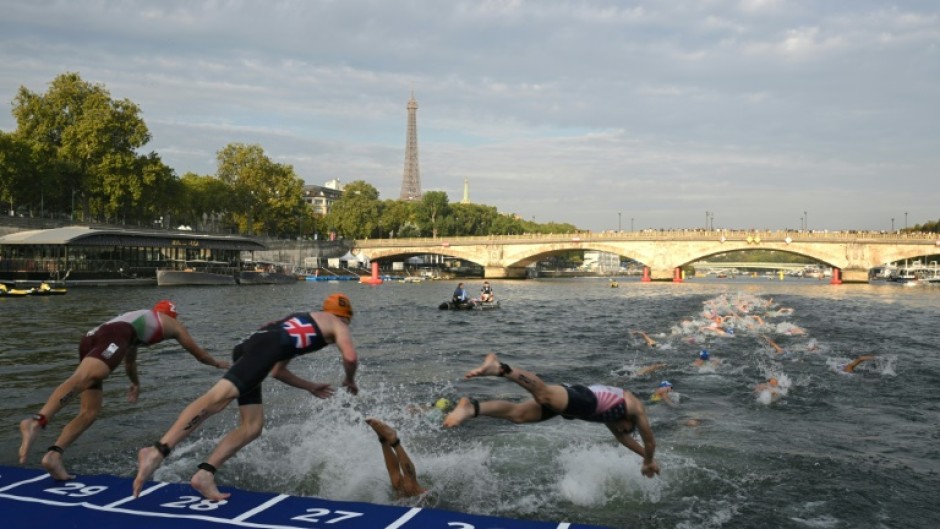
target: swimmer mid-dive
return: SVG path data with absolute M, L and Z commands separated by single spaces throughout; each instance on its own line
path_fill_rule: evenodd
M 560 415 L 565 418 L 603 423 L 621 444 L 643 458 L 641 473 L 650 479 L 661 472 L 655 457 L 655 438 L 643 404 L 632 393 L 621 388 L 599 385 L 562 385 L 546 384 L 534 373 L 502 363 L 494 353 L 488 353 L 482 365 L 466 373 L 465 379 L 480 377 L 502 377 L 515 383 L 530 393 L 533 398 L 520 403 L 502 400 L 480 401 L 466 397 L 461 398 L 456 407 L 445 419 L 443 424 L 444 428 L 453 428 L 480 416 L 489 416 L 521 424 L 540 422 Z M 639 432 L 642 444 L 633 437 L 634 430 Z
M 367 418 L 366 422 L 377 434 L 381 445 L 384 459 L 392 487 L 398 498 L 402 498 L 418 496 L 426 492 L 425 488 L 421 487 L 417 480 L 415 467 L 401 443 L 396 431 L 390 426 L 376 418 Z
M 138 472 L 133 484 L 133 497 L 139 497 L 143 487 L 170 452 L 211 416 L 220 412 L 236 399 L 239 407 L 239 424 L 222 438 L 205 461 L 199 464 L 190 481 L 191 486 L 207 499 L 217 501 L 226 499 L 230 494 L 219 492 L 215 480 L 216 469 L 261 435 L 264 423 L 262 396 L 262 383 L 269 375 L 286 384 L 306 391 L 318 399 L 330 398 L 335 392 L 329 383 L 319 383 L 304 379 L 290 371 L 288 364 L 296 357 L 334 345 L 339 349 L 345 376 L 342 384 L 353 396 L 359 392 L 354 378 L 358 367 L 358 358 L 349 328 L 353 313 L 351 302 L 345 294 L 335 293 L 326 298 L 320 311 L 292 313 L 281 319 L 267 323 L 233 348 L 233 366 L 204 394 L 187 405 L 170 428 L 152 445 L 138 451 Z

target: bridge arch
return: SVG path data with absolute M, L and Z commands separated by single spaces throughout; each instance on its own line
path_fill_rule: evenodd
M 798 254 L 839 269 L 844 279 L 851 282 L 867 282 L 869 269 L 888 263 L 940 253 L 940 235 L 927 233 L 911 234 L 868 232 L 826 232 L 677 230 L 622 233 L 550 234 L 419 239 L 364 240 L 356 243 L 372 260 L 408 255 L 439 254 L 483 265 L 486 278 L 525 277 L 525 267 L 546 255 L 571 250 L 598 250 L 634 259 L 650 268 L 652 280 L 667 280 L 673 278 L 676 269 L 717 253 L 759 249 Z

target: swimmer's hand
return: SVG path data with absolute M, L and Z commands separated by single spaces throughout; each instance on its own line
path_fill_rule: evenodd
M 128 392 L 127 396 L 128 402 L 133 404 L 137 403 L 139 395 L 139 386 L 136 384 L 130 384 L 128 388 Z
M 359 389 L 355 381 L 346 378 L 343 383 L 343 385 L 349 393 L 353 395 L 357 395 L 359 390 Z
M 309 391 L 311 394 L 319 398 L 323 399 L 331 397 L 334 393 L 334 389 L 328 384 L 323 384 L 313 383 Z
M 649 478 L 652 478 L 656 475 L 660 475 L 660 468 L 658 464 L 655 460 L 649 463 L 643 463 L 641 471 L 643 475 Z
M 231 367 L 231 363 L 227 361 L 221 360 L 216 360 L 215 363 L 215 367 L 219 369 L 227 369 Z

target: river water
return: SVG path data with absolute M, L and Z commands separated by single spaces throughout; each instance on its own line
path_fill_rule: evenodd
M 301 283 L 287 286 L 74 288 L 63 297 L 0 299 L 0 418 L 0 464 L 17 465 L 18 421 L 38 410 L 53 388 L 74 370 L 80 335 L 118 313 L 152 305 L 158 299 L 171 297 L 195 339 L 214 354 L 227 356 L 233 345 L 259 325 L 293 311 L 316 307 L 331 291 L 347 292 L 356 307 L 353 333 L 361 359 L 358 397 L 341 392 L 325 401 L 270 380 L 265 385 L 266 427 L 264 435 L 227 463 L 218 474 L 220 484 L 256 490 L 381 503 L 393 502 L 378 443 L 362 418 L 375 415 L 394 425 L 416 464 L 420 481 L 432 490 L 432 507 L 520 518 L 580 522 L 619 528 L 935 528 L 940 477 L 940 407 L 933 393 L 940 382 L 940 288 L 907 288 L 895 285 L 832 285 L 807 279 L 739 280 L 695 280 L 680 284 L 621 281 L 618 289 L 599 279 L 494 281 L 502 310 L 457 312 L 436 309 L 455 287 L 452 281 L 367 286 L 345 283 Z M 462 381 L 462 373 L 478 365 L 487 351 L 497 351 L 504 362 L 533 370 L 548 382 L 599 383 L 624 386 L 647 400 L 662 378 L 672 382 L 679 405 L 648 404 L 663 474 L 652 480 L 640 475 L 640 459 L 617 443 L 603 425 L 559 419 L 525 427 L 484 417 L 444 431 L 434 413 L 412 413 L 410 406 L 468 394 L 481 398 L 526 398 L 517 386 L 498 377 Z M 70 471 L 134 476 L 137 449 L 158 439 L 185 405 L 206 390 L 222 373 L 197 363 L 173 341 L 140 351 L 141 397 L 135 406 L 125 402 L 127 381 L 120 369 L 105 383 L 105 408 L 101 418 L 66 454 Z M 177 449 L 156 475 L 157 480 L 186 480 L 237 416 L 235 406 L 216 416 Z M 339 385 L 343 375 L 337 351 L 332 348 L 293 360 L 292 368 L 302 376 Z M 27 464 L 37 468 L 42 451 L 77 410 L 74 404 L 60 414 L 38 440 Z M 723 336 L 703 328 L 710 314 L 736 314 L 733 336 Z M 787 394 L 772 403 L 751 388 L 773 375 Z M 840 373 L 837 366 L 860 354 L 878 355 L 851 374 Z M 652 375 L 631 377 L 633 368 L 660 362 L 668 366 Z M 703 347 L 720 363 L 702 368 L 691 364 Z M 631 331 L 644 331 L 659 344 L 653 349 Z M 767 339 L 782 347 L 778 354 Z

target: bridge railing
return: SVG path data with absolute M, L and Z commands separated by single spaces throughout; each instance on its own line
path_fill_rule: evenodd
M 688 229 L 684 230 L 659 230 L 584 232 L 578 233 L 469 236 L 445 236 L 421 238 L 365 239 L 355 241 L 357 247 L 384 246 L 438 246 L 497 243 L 501 244 L 545 242 L 598 241 L 677 241 L 686 240 L 691 241 L 714 240 L 758 242 L 795 242 L 802 241 L 849 242 L 917 244 L 930 244 L 940 247 L 940 234 L 923 232 L 894 232 L 845 230 L 841 231 L 757 230 L 719 230 Z

